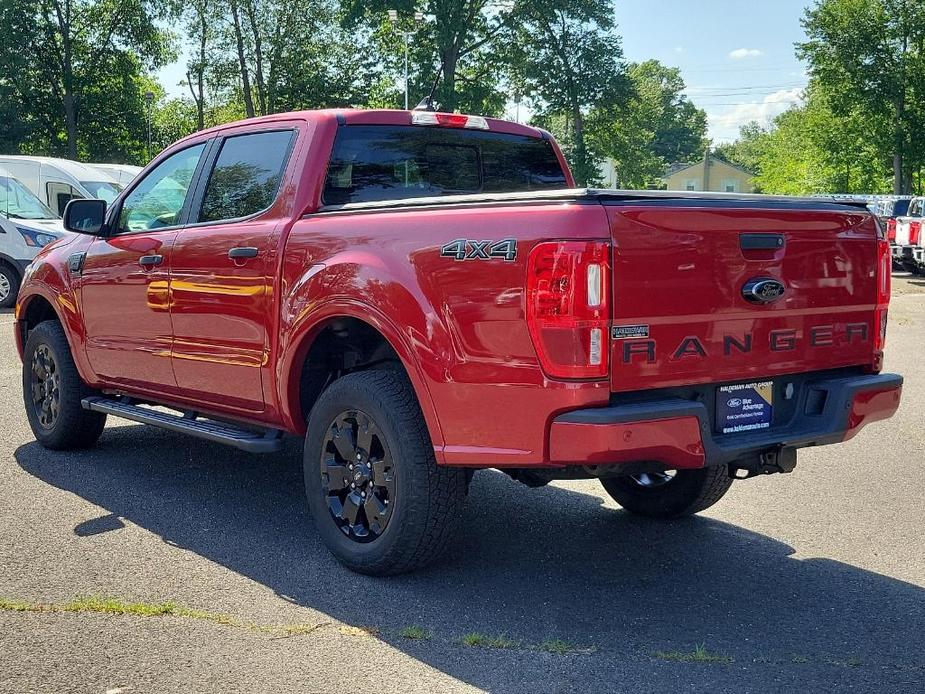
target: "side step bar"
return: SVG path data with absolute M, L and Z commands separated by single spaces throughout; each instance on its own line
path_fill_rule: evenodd
M 175 415 L 132 404 L 128 401 L 95 396 L 82 399 L 82 408 L 89 410 L 109 414 L 133 421 L 227 445 L 252 453 L 271 453 L 281 450 L 283 432 L 271 429 L 261 433 L 235 427 L 234 425 L 196 419 L 196 413 L 190 411 L 184 415 Z

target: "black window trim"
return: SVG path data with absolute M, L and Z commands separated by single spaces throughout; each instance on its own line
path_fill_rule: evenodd
M 185 226 L 189 216 L 189 208 L 192 198 L 191 193 L 198 186 L 202 171 L 214 148 L 215 137 L 204 140 L 199 140 L 188 144 L 188 146 L 177 149 L 165 156 L 143 177 L 132 181 L 131 186 L 124 189 L 107 213 L 107 225 L 110 230 L 110 237 L 155 233 L 178 230 Z M 125 199 L 165 161 L 175 155 L 195 147 L 203 145 L 204 149 L 194 172 L 180 211 L 177 224 L 153 229 L 131 230 L 118 230 L 118 224 Z
M 291 158 L 298 136 L 299 130 L 298 126 L 293 125 L 284 127 L 272 127 L 249 130 L 217 136 L 213 147 L 210 151 L 207 164 L 208 168 L 208 175 L 201 176 L 190 202 L 187 221 L 183 226 L 187 229 L 197 229 L 210 226 L 230 224 L 249 221 L 264 214 L 276 204 L 286 174 L 288 170 Z M 287 131 L 291 133 L 290 140 L 281 165 L 280 176 L 277 187 L 269 204 L 262 209 L 246 216 L 201 222 L 191 221 L 197 218 L 201 211 L 205 193 L 219 155 L 226 140 L 238 137 Z

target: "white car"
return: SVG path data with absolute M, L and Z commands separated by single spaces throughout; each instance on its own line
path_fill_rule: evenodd
M 0 168 L 0 308 L 8 308 L 14 305 L 25 268 L 42 247 L 68 234 L 64 229 L 60 218 L 53 212 L 7 170 Z
M 28 188 L 57 215 L 61 216 L 68 201 L 74 198 L 102 199 L 109 203 L 114 200 L 121 190 L 118 182 L 105 172 L 81 163 L 68 160 L 48 157 L 14 156 L 2 155 L 0 159 L 0 166 L 7 170 Z
M 118 183 L 120 190 L 125 188 L 142 170 L 142 167 L 124 164 L 90 163 L 86 166 L 102 171 L 112 177 Z

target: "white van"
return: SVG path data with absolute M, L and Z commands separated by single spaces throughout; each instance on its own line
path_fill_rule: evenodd
M 24 185 L 7 170 L 0 168 L 0 308 L 8 308 L 14 305 L 25 267 L 29 264 L 42 247 L 70 233 L 64 230 L 60 219 Z
M 111 204 L 120 191 L 119 185 L 109 174 L 81 163 L 68 160 L 48 157 L 14 156 L 0 155 L 0 166 L 7 170 L 28 188 L 57 215 L 61 216 L 68 201 L 73 198 L 101 199 Z
M 120 190 L 125 188 L 142 170 L 142 167 L 124 164 L 88 163 L 87 166 L 102 171 L 112 177 L 118 183 Z

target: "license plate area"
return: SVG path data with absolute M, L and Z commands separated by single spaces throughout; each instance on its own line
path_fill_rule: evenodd
M 716 390 L 715 421 L 715 431 L 720 434 L 733 434 L 770 428 L 773 420 L 773 405 L 774 383 L 770 380 L 718 386 Z

